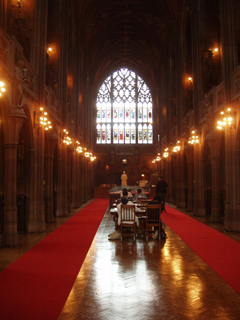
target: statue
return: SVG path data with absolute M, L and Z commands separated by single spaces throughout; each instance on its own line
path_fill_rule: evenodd
M 13 86 L 13 103 L 14 107 L 21 107 L 22 102 L 23 88 L 22 90 L 23 78 L 23 62 L 22 58 L 19 58 L 17 62 L 17 64 L 15 68 L 15 74 Z
M 125 172 L 124 170 L 123 173 L 121 176 L 121 185 L 124 186 L 126 185 L 127 187 L 127 180 L 128 178 L 126 173 Z

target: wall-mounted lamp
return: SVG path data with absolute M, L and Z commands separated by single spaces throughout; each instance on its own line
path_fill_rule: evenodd
M 219 51 L 217 47 L 216 47 L 210 51 L 212 51 L 212 54 L 213 56 L 217 56 L 218 55 L 218 51 Z
M 34 129 L 36 125 L 39 125 L 39 127 L 43 127 L 45 131 L 52 129 L 52 125 L 51 122 L 48 118 L 48 114 L 41 106 L 39 109 L 38 117 L 36 117 L 36 111 L 34 111 Z
M 196 130 L 192 130 L 191 135 L 191 136 L 188 141 L 189 144 L 198 144 L 199 142 L 199 138 L 197 134 L 196 136 Z
M 40 107 L 40 111 L 39 118 L 40 126 L 41 124 L 44 128 L 44 130 L 47 130 L 52 129 L 51 121 L 49 121 L 48 116 L 47 117 L 48 113 L 44 111 L 42 107 Z
M 64 143 L 68 145 L 72 144 L 72 139 L 67 135 L 69 134 L 67 130 L 65 128 L 63 131 L 63 138 L 62 136 L 63 141 L 62 139 L 63 143 Z
M 3 93 L 6 91 L 4 84 L 4 82 L 0 81 L 0 97 L 2 94 Z
M 12 7 L 21 8 L 22 7 L 21 0 L 17 0 L 17 5 L 13 5 L 9 6 Z
M 180 151 L 180 141 L 177 141 L 176 146 L 173 147 L 173 152 L 177 152 Z
M 170 155 L 169 154 L 168 148 L 165 148 L 164 150 L 163 157 L 166 158 Z
M 81 146 L 80 147 L 80 142 L 78 141 L 76 141 L 76 150 L 78 153 L 82 153 L 83 150 Z
M 232 127 L 236 128 L 235 127 L 236 123 L 236 113 L 231 111 L 231 108 L 228 108 L 227 111 L 226 116 L 225 114 L 222 110 L 220 113 L 221 117 L 221 120 L 217 121 L 217 129 L 220 130 L 224 129 L 227 126 L 231 128 Z

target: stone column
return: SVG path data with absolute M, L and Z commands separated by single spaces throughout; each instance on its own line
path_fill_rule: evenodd
M 188 196 L 187 203 L 187 211 L 193 211 L 193 198 L 194 192 L 193 188 L 194 172 L 194 146 L 187 144 L 184 149 L 186 153 L 187 161 L 188 179 L 187 183 L 188 189 L 188 193 L 187 198 Z
M 176 202 L 177 207 L 181 208 L 185 208 L 186 207 L 185 196 L 185 191 L 184 174 L 184 167 L 183 154 L 180 154 L 179 159 L 178 165 L 177 188 L 177 204 Z
M 76 208 L 80 207 L 79 186 L 78 188 L 79 183 L 80 175 L 79 169 L 80 155 L 75 151 L 73 155 L 73 165 L 72 180 L 73 178 L 72 186 L 73 190 L 72 199 L 72 208 Z
M 4 246 L 17 246 L 19 243 L 17 225 L 17 208 L 16 204 L 17 188 L 17 155 L 18 141 L 19 133 L 26 118 L 24 111 L 21 107 L 11 109 L 9 121 L 9 134 L 6 138 L 7 142 L 4 143 L 5 153 L 5 165 L 4 188 L 4 196 L 5 200 L 4 211 L 4 220 L 3 243 Z
M 194 165 L 193 161 L 189 160 L 187 164 L 188 164 L 188 198 L 187 211 L 192 212 L 193 210 L 193 200 L 194 192 L 193 188 L 194 172 Z
M 57 134 L 54 132 L 48 134 L 48 139 L 46 139 L 47 147 L 46 145 L 45 151 L 46 149 L 45 160 L 45 211 L 45 219 L 47 223 L 52 223 L 54 222 L 53 203 L 53 169 L 54 149 L 55 149 L 58 138 Z
M 211 221 L 214 222 L 221 222 L 220 211 L 220 200 L 219 181 L 219 157 L 218 155 L 214 155 L 211 157 L 212 165 L 212 204 Z
M 178 154 L 174 153 L 172 153 L 172 162 L 173 164 L 171 172 L 172 177 L 171 181 L 173 182 L 171 195 L 168 189 L 168 191 L 170 198 L 168 201 L 174 203 L 172 204 L 176 204 L 177 185 L 178 177 L 177 175 L 178 173 L 177 167 L 178 163 Z
M 68 212 L 71 212 L 72 202 L 73 184 L 74 167 L 74 163 L 73 156 L 74 149 L 73 145 L 69 145 L 68 147 L 67 164 L 67 173 L 68 171 L 67 178 L 67 189 L 68 207 Z
M 220 212 L 220 202 L 219 181 L 219 176 L 220 172 L 219 165 L 219 155 L 217 152 L 217 143 L 216 134 L 214 133 L 208 133 L 207 137 L 206 135 L 206 140 L 210 148 L 211 152 L 211 156 L 212 174 L 212 186 L 211 217 L 211 221 L 214 222 L 219 222 L 221 221 Z
M 204 159 L 201 159 L 201 152 L 200 145 L 196 145 L 194 148 L 194 206 L 193 204 L 194 210 L 194 215 L 199 216 L 205 216 L 204 199 L 204 191 L 202 191 L 203 187 L 203 165 Z

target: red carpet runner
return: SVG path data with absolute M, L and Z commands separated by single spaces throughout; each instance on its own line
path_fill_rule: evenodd
M 0 319 L 9 320 L 21 319 L 26 320 L 41 320 L 58 319 L 64 305 L 91 244 L 97 230 L 102 220 L 109 203 L 109 199 L 96 199 L 49 235 L 38 244 L 5 269 L 0 274 Z
M 162 221 L 164 222 L 197 254 L 219 275 L 237 292 L 240 294 L 240 243 L 219 232 L 180 212 L 166 205 L 166 211 L 168 212 L 162 214 Z

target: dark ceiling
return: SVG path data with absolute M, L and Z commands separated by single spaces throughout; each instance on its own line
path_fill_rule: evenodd
M 166 54 L 170 46 L 172 46 L 177 33 L 180 16 L 184 0 L 144 0 L 140 1 L 136 0 L 88 0 L 78 2 L 79 21 L 81 28 L 81 36 L 85 36 L 86 52 L 88 58 L 90 74 L 96 77 L 100 82 L 113 70 L 120 67 L 126 67 L 131 68 L 144 77 L 156 81 L 161 67 L 165 64 Z

